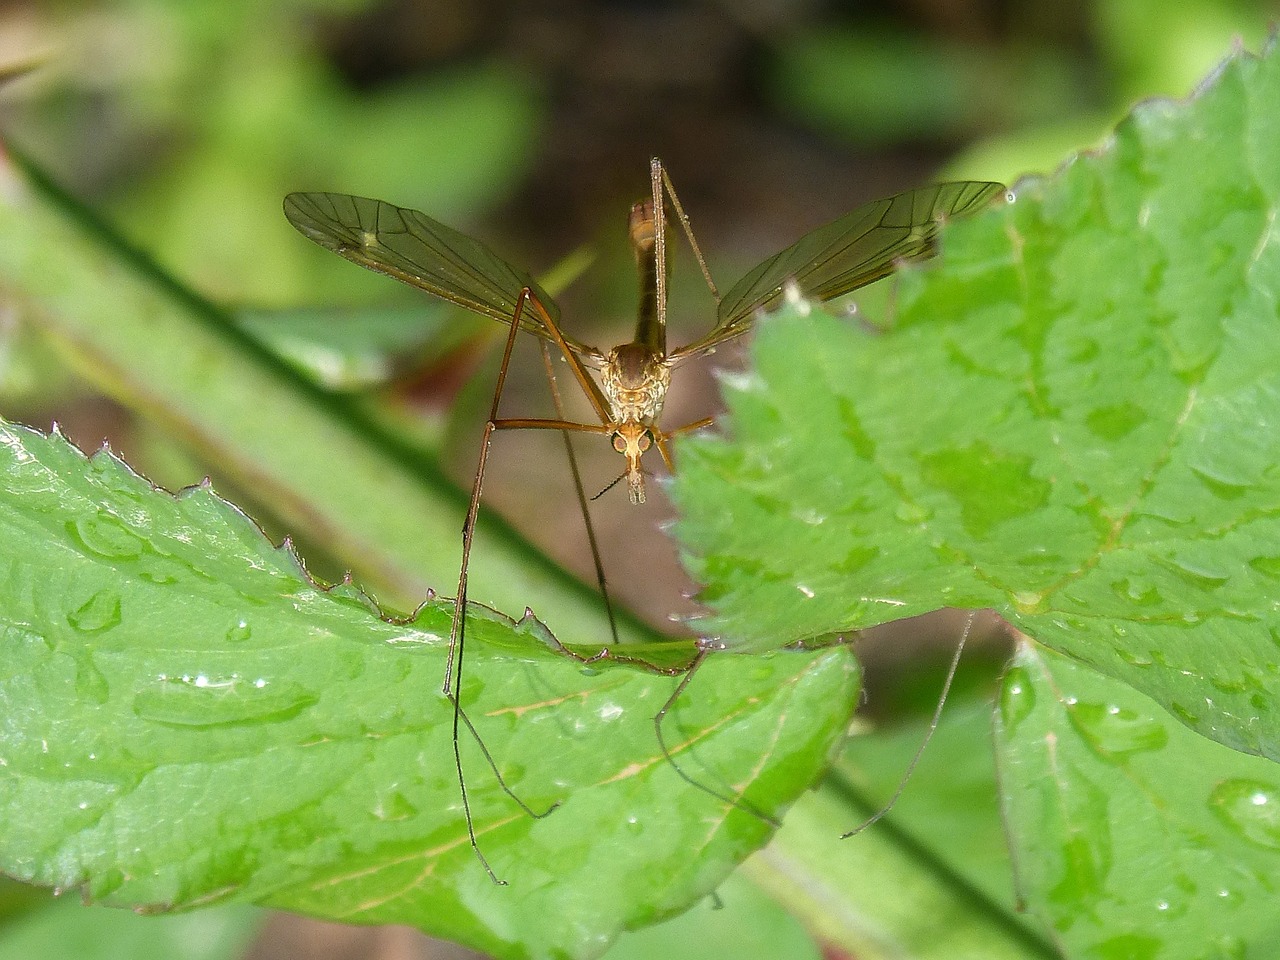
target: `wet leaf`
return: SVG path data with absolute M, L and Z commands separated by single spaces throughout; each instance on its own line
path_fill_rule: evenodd
M 1052 179 L 1019 184 L 1016 202 L 947 227 L 941 265 L 903 274 L 893 327 L 878 332 L 817 312 L 791 310 L 761 324 L 753 373 L 727 381 L 728 436 L 690 439 L 674 489 L 687 515 L 680 529 L 714 615 L 702 628 L 751 650 L 950 606 L 995 609 L 1029 635 L 1149 694 L 1192 728 L 1235 748 L 1280 759 L 1280 649 L 1273 598 L 1280 569 L 1280 473 L 1274 466 L 1274 425 L 1280 421 L 1280 230 L 1280 132 L 1271 107 L 1280 96 L 1280 58 L 1240 55 L 1191 102 L 1142 104 L 1101 153 L 1079 157 Z
M 409 624 L 382 620 L 366 597 L 347 585 L 324 590 L 312 583 L 289 548 L 274 548 L 242 514 L 203 485 L 174 496 L 154 489 L 106 452 L 87 459 L 63 439 L 5 425 L 0 435 L 0 534 L 7 543 L 0 594 L 0 870 L 25 881 L 82 891 L 94 901 L 163 911 L 227 900 L 257 902 L 350 922 L 404 923 L 505 956 L 596 956 L 620 932 L 676 913 L 708 893 L 772 831 L 763 821 L 686 784 L 658 751 L 652 720 L 676 680 L 612 661 L 584 670 L 531 617 L 517 623 L 478 607 L 469 619 L 464 703 L 509 785 L 533 808 L 555 812 L 533 820 L 501 791 L 472 740 L 462 746 L 476 828 L 489 860 L 510 885 L 498 888 L 487 878 L 468 845 L 454 773 L 449 705 L 440 692 L 452 604 L 429 601 Z M 856 671 L 846 651 L 711 659 L 665 728 L 676 753 L 702 780 L 778 814 L 821 771 L 856 699 Z
M 1033 644 L 1023 644 L 1006 678 L 998 724 L 1003 802 L 1019 868 L 1020 893 L 1029 910 L 1039 916 L 1069 956 L 1117 957 L 1267 957 L 1280 939 L 1272 879 L 1280 868 L 1280 772 L 1271 761 L 1246 756 L 1189 731 L 1151 700 L 1125 685 Z
M 939 261 L 901 274 L 894 313 L 879 330 L 801 306 L 760 322 L 751 372 L 725 378 L 730 416 L 721 435 L 688 439 L 674 488 L 686 515 L 679 529 L 713 614 L 701 626 L 737 649 L 758 650 L 945 607 L 993 608 L 1041 646 L 1072 658 L 1075 673 L 1109 694 L 1069 713 L 1079 739 L 1105 731 L 1105 745 L 1088 745 L 1102 764 L 1069 785 L 1037 784 L 1018 759 L 1036 757 L 1047 778 L 1053 744 L 1030 726 L 1007 723 L 1001 749 L 1019 812 L 1012 830 L 1029 902 L 1071 956 L 1200 956 L 1211 941 L 1227 956 L 1268 956 L 1275 942 L 1274 907 L 1264 896 L 1280 745 L 1280 627 L 1274 599 L 1280 568 L 1280 476 L 1273 451 L 1280 414 L 1280 142 L 1280 56 L 1234 56 L 1189 102 L 1141 104 L 1100 151 L 1074 159 L 1051 178 L 1016 185 L 1017 202 L 947 226 Z

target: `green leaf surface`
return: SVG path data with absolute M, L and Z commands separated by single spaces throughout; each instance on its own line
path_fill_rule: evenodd
M 597 956 L 619 932 L 676 913 L 707 893 L 772 831 L 762 820 L 687 784 L 659 752 L 652 721 L 676 680 L 614 661 L 583 668 L 531 616 L 515 624 L 480 607 L 468 616 L 465 705 L 510 788 L 546 817 L 527 817 L 501 789 L 472 740 L 462 744 L 476 831 L 492 865 L 511 885 L 498 888 L 484 873 L 468 845 L 453 764 L 450 705 L 440 693 L 452 604 L 428 601 L 410 623 L 380 620 L 368 599 L 347 585 L 324 590 L 310 582 L 290 549 L 273 547 L 252 523 L 203 484 L 173 496 L 153 488 L 105 451 L 88 459 L 61 438 L 6 425 L 0 433 L 0 538 L 21 548 L 5 551 L 0 595 L 0 870 L 23 880 L 82 891 L 109 904 L 169 909 L 226 900 L 251 901 L 353 922 L 403 922 L 505 956 Z M 820 773 L 856 699 L 856 669 L 845 649 L 817 653 L 711 657 L 667 719 L 666 735 L 674 753 L 699 781 L 775 814 Z
M 1276 909 L 1275 878 L 1280 870 L 1280 773 L 1271 761 L 1246 756 L 1186 730 L 1147 696 L 1038 645 L 1024 643 L 1005 679 L 998 725 L 1004 810 L 1015 845 L 1021 896 L 1029 911 L 1042 919 L 1066 956 L 1121 960 L 1222 957 L 1251 960 L 1274 957 L 1280 946 L 1280 912 Z
M 1237 55 L 1187 104 L 1153 101 L 1139 106 L 1100 153 L 1078 157 L 1050 180 L 1022 183 L 1016 201 L 947 228 L 940 262 L 902 274 L 894 324 L 881 332 L 801 309 L 762 321 L 754 351 L 755 373 L 728 381 L 729 438 L 692 438 L 681 447 L 682 470 L 673 487 L 687 516 L 679 528 L 715 616 L 702 628 L 746 649 L 769 649 L 781 643 L 951 606 L 994 609 L 1033 638 L 1146 692 L 1194 729 L 1237 749 L 1280 759 L 1280 653 L 1274 596 L 1280 565 L 1280 475 L 1273 462 L 1280 412 L 1280 236 L 1275 219 L 1280 196 L 1280 57 Z

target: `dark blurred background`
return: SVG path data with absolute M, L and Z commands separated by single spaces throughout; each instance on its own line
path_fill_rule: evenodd
M 1137 99 L 1186 95 L 1237 43 L 1258 50 L 1280 3 L 1257 0 L 907 0 L 885 3 L 784 0 L 484 2 L 480 0 L 68 0 L 0 5 L 0 66 L 35 67 L 0 90 L 0 129 L 183 281 L 242 312 L 245 324 L 295 355 L 333 389 L 367 392 L 439 450 L 459 484 L 468 484 L 492 380 L 498 324 L 458 320 L 447 337 L 418 317 L 440 312 L 411 290 L 343 263 L 297 236 L 280 215 L 281 197 L 291 189 L 330 190 L 373 196 L 420 209 L 486 241 L 509 260 L 541 274 L 581 247 L 595 259 L 560 298 L 566 326 L 576 337 L 605 347 L 627 339 L 635 310 L 634 268 L 624 244 L 627 206 L 646 193 L 648 157 L 664 158 L 722 289 L 766 255 L 863 202 L 938 178 L 1015 179 L 1052 171 L 1075 151 L 1095 147 Z M 7 316 L 0 317 L 0 408 L 6 416 L 46 428 L 54 418 L 87 449 L 106 439 L 155 481 L 177 488 L 212 472 L 51 361 Z M 590 569 L 556 437 L 503 437 L 496 452 L 486 500 L 575 570 Z M 618 490 L 597 505 L 609 574 L 623 600 L 659 624 L 692 610 L 671 544 L 655 530 L 671 514 L 661 501 L 636 512 Z M 283 917 L 251 956 L 420 957 L 429 949 L 420 938 L 384 931 L 313 932 L 304 922 Z M 670 427 L 715 412 L 713 367 L 734 369 L 737 354 L 730 350 L 680 372 L 663 421 Z M 681 252 L 673 294 L 672 339 L 683 344 L 706 330 L 714 311 L 690 258 Z M 508 415 L 547 415 L 544 383 L 534 354 L 516 363 Z M 597 489 L 617 473 L 616 456 L 602 444 L 587 459 L 588 485 Z M 339 576 L 342 558 L 308 558 L 323 575 Z M 897 657 L 909 646 L 899 633 L 886 646 Z M 375 307 L 384 325 L 360 322 Z

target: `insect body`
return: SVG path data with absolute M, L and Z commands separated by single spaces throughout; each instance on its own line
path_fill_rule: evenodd
M 820 301 L 837 297 L 889 274 L 898 264 L 934 255 L 939 221 L 980 208 L 1005 189 L 997 183 L 965 181 L 932 185 L 873 202 L 813 232 L 757 266 L 720 298 L 663 167 L 655 158 L 651 166 L 652 198 L 632 209 L 630 234 L 641 272 L 641 306 L 635 339 L 605 353 L 562 332 L 557 305 L 527 272 L 515 269 L 481 243 L 419 212 L 372 199 L 332 193 L 294 193 L 285 198 L 285 216 L 303 235 L 357 264 L 388 275 L 472 311 L 531 332 L 563 350 L 601 423 L 571 424 L 561 420 L 504 421 L 499 428 L 547 428 L 606 434 L 624 458 L 631 502 L 645 501 L 641 455 L 655 444 L 670 467 L 670 436 L 707 424 L 703 420 L 667 434 L 656 426 L 673 367 L 747 331 L 756 315 L 779 304 L 787 282 L 794 282 L 804 294 Z M 671 198 L 718 304 L 716 324 L 704 337 L 668 353 L 666 342 L 666 274 L 664 194 Z M 583 368 L 587 366 L 600 370 L 599 383 Z M 517 305 L 525 290 L 528 298 L 517 319 Z
M 655 157 L 650 166 L 650 197 L 632 208 L 628 230 L 640 275 L 641 297 L 634 339 L 605 353 L 563 332 L 556 304 L 528 272 L 513 267 L 483 244 L 417 211 L 373 199 L 334 193 L 290 193 L 284 200 L 285 217 L 306 237 L 359 265 L 387 275 L 510 327 L 463 529 L 462 557 L 443 691 L 454 705 L 454 754 L 471 845 L 494 881 L 499 882 L 476 843 L 458 745 L 459 722 L 475 733 L 460 704 L 469 555 L 492 432 L 504 429 L 544 429 L 605 435 L 623 457 L 630 502 L 645 502 L 643 455 L 655 445 L 668 468 L 672 468 L 671 438 L 710 424 L 710 417 L 667 432 L 658 423 L 674 367 L 746 332 L 757 315 L 779 304 L 789 283 L 813 299 L 830 300 L 888 275 L 900 264 L 933 256 L 940 221 L 978 209 L 1005 190 L 998 183 L 963 181 L 923 187 L 870 203 L 811 233 L 759 264 L 721 298 L 663 165 Z M 499 418 L 499 405 L 515 338 L 521 329 L 542 338 L 549 371 L 548 345 L 554 345 L 563 355 L 598 418 L 597 423 L 580 423 L 563 418 Z M 717 305 L 716 323 L 707 334 L 682 348 L 668 351 L 666 333 L 666 290 L 669 266 L 664 205 L 668 198 Z M 579 493 L 594 551 L 595 540 L 579 484 Z M 598 580 L 604 584 L 597 555 Z

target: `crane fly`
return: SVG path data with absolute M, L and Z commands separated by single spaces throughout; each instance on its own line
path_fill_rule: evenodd
M 792 283 L 809 298 L 828 301 L 888 275 L 900 264 L 927 258 L 936 253 L 939 222 L 980 208 L 1006 189 L 998 183 L 967 181 L 933 184 L 868 204 L 805 236 L 755 267 L 723 296 L 719 294 L 670 179 L 659 159 L 650 164 L 650 197 L 632 206 L 628 230 L 642 284 L 635 338 L 606 352 L 574 338 L 562 330 L 557 304 L 528 272 L 515 268 L 482 243 L 419 212 L 379 200 L 329 192 L 293 192 L 284 199 L 284 216 L 304 236 L 360 266 L 389 276 L 509 327 L 462 533 L 462 554 L 443 688 L 454 709 L 453 740 L 459 787 L 471 847 L 491 878 L 501 884 L 477 845 L 459 749 L 460 722 L 476 738 L 501 787 L 528 813 L 535 815 L 508 787 L 460 703 L 469 558 L 492 432 L 507 429 L 561 430 L 567 441 L 570 433 L 602 434 L 623 457 L 629 500 L 636 505 L 645 501 L 643 455 L 654 446 L 669 470 L 673 468 L 671 439 L 710 424 L 710 417 L 667 431 L 658 424 L 673 368 L 747 332 L 756 317 L 779 304 Z M 664 200 L 669 200 L 718 308 L 712 330 L 685 346 L 669 351 L 666 333 L 667 282 L 670 268 Z M 521 330 L 540 338 L 558 412 L 556 418 L 499 418 L 499 406 L 516 337 Z M 551 347 L 562 355 L 600 422 L 584 423 L 565 419 L 551 373 Z M 571 461 L 602 590 L 605 584 L 575 462 Z M 655 719 L 661 737 L 660 722 L 675 696 Z

